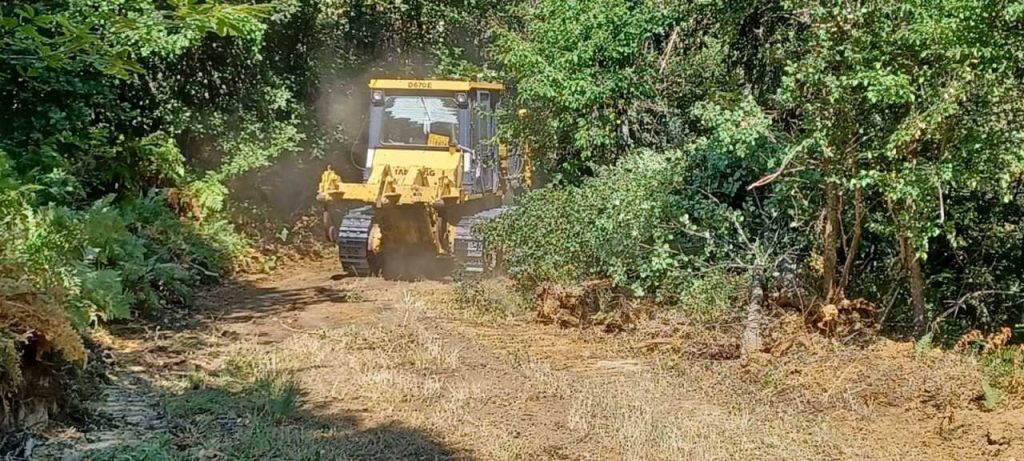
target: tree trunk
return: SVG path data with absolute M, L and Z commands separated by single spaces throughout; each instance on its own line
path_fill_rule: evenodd
M 839 211 L 840 201 L 834 185 L 827 183 L 825 187 L 826 205 L 823 232 L 822 259 L 822 292 L 826 303 L 833 302 L 836 292 L 835 280 L 837 269 L 837 248 L 839 240 Z
M 837 291 L 838 298 L 846 298 L 846 291 L 857 253 L 858 253 L 862 238 L 863 228 L 863 223 L 865 215 L 865 209 L 863 205 L 863 193 L 859 186 L 855 191 L 855 220 L 852 239 L 850 244 L 846 252 L 846 259 L 844 264 L 840 282 Z
M 915 335 L 920 336 L 925 333 L 926 325 L 925 321 L 924 284 L 920 263 L 916 250 L 910 240 L 906 235 L 901 235 L 899 239 L 899 244 L 905 268 L 908 274 L 913 312 L 913 317 L 914 331 Z
M 741 341 L 741 356 L 745 358 L 752 353 L 762 350 L 762 344 L 760 336 L 760 327 L 763 322 L 763 308 L 764 300 L 763 275 L 760 270 L 755 270 L 751 276 L 751 285 L 750 300 L 747 311 L 747 316 Z

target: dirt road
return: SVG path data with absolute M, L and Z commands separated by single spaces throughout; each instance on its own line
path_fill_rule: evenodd
M 875 368 L 867 358 L 835 364 L 834 372 L 810 381 L 797 374 L 745 371 L 739 363 L 702 361 L 639 352 L 631 336 L 563 330 L 533 322 L 530 316 L 502 316 L 468 309 L 451 300 L 452 285 L 439 282 L 390 282 L 375 278 L 339 278 L 334 261 L 323 261 L 270 276 L 242 280 L 209 292 L 201 301 L 205 314 L 198 320 L 160 329 L 117 331 L 106 340 L 116 352 L 121 378 L 146 383 L 137 393 L 99 404 L 109 417 L 104 437 L 79 433 L 74 450 L 94 459 L 399 459 L 562 460 L 751 459 L 1023 459 L 1016 412 L 993 415 L 916 402 L 865 404 L 864 381 L 847 380 L 858 361 Z M 796 399 L 786 383 L 822 383 Z M 144 394 L 155 395 L 148 408 L 122 404 Z M 896 355 L 914 351 L 888 344 Z M 917 385 L 894 378 L 893 387 Z M 935 374 L 921 379 L 946 379 L 949 375 Z M 153 422 L 140 425 L 138 414 Z

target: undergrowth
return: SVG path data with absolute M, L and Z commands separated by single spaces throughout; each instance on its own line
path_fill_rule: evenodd
M 738 275 L 757 265 L 768 266 L 761 239 L 787 239 L 789 235 L 774 232 L 775 226 L 801 226 L 800 220 L 782 222 L 784 214 L 762 211 L 772 203 L 742 191 L 743 181 L 761 174 L 761 162 L 774 154 L 766 119 L 749 100 L 730 108 L 704 104 L 693 109 L 708 134 L 679 149 L 668 151 L 639 150 L 623 156 L 616 164 L 598 169 L 596 175 L 571 186 L 542 188 L 522 196 L 515 207 L 483 228 L 489 242 L 501 250 L 510 276 L 528 286 L 547 282 L 576 283 L 595 278 L 605 278 L 639 296 L 652 296 L 669 303 L 689 303 L 688 297 L 708 290 L 698 279 L 727 276 L 726 269 Z M 806 252 L 806 241 L 793 239 L 784 243 L 790 253 Z M 705 285 L 718 283 L 709 278 Z
M 743 297 L 747 294 L 748 282 L 741 277 L 722 271 L 716 271 L 693 278 L 687 282 L 682 284 L 675 306 L 679 311 L 691 320 L 701 323 L 715 323 L 732 319 L 741 312 L 739 307 L 743 305 Z
M 532 306 L 528 293 L 508 279 L 497 278 L 493 279 L 464 278 L 456 281 L 453 287 L 450 303 L 455 309 L 478 315 L 509 318 L 514 317 L 530 310 Z
M 225 220 L 213 215 L 201 220 L 181 218 L 170 208 L 166 194 L 156 191 L 133 199 L 107 197 L 82 207 L 42 204 L 33 187 L 21 184 L 8 166 L 7 157 L 0 154 L 0 271 L 0 397 L 6 409 L 25 398 L 21 369 L 36 361 L 52 361 L 51 351 L 64 361 L 81 365 L 88 359 L 79 332 L 98 324 L 190 305 L 197 286 L 217 280 L 239 268 L 250 249 L 249 241 Z

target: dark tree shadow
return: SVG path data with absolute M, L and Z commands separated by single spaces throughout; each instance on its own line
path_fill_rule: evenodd
M 338 304 L 367 303 L 373 300 L 363 299 L 353 291 L 326 285 L 329 280 L 325 279 L 323 285 L 303 286 L 286 289 L 257 286 L 251 283 L 233 282 L 208 290 L 192 309 L 168 309 L 135 319 L 113 322 L 108 326 L 113 334 L 128 339 L 148 339 L 158 332 L 165 334 L 202 331 L 214 324 L 231 323 L 243 323 L 259 319 L 272 317 L 289 312 L 300 311 L 313 305 L 329 303 Z
M 236 459 L 294 460 L 317 459 L 360 460 L 471 460 L 469 455 L 449 447 L 424 431 L 395 422 L 373 425 L 367 424 L 363 416 L 351 411 L 330 411 L 313 407 L 301 407 L 303 394 L 293 383 L 273 378 L 261 378 L 240 387 L 219 385 L 195 389 L 166 399 L 165 407 L 170 422 L 171 450 L 180 453 L 193 453 L 197 447 L 220 446 L 222 451 Z
M 212 376 L 208 382 L 197 381 L 181 393 L 168 393 L 141 375 L 125 371 L 116 380 L 131 382 L 130 391 L 123 402 L 116 402 L 98 410 L 94 416 L 96 434 L 80 440 L 48 444 L 28 459 L 13 450 L 4 460 L 176 460 L 240 459 L 249 460 L 361 460 L 374 461 L 397 460 L 473 460 L 469 454 L 450 447 L 427 432 L 394 421 L 372 424 L 358 411 L 304 405 L 304 394 L 292 381 L 272 376 L 258 377 Z

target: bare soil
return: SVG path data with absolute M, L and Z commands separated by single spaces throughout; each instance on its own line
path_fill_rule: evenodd
M 607 334 L 598 328 L 582 330 L 537 322 L 535 315 L 505 316 L 480 314 L 453 301 L 451 284 L 442 282 L 395 282 L 374 278 L 342 278 L 333 259 L 290 268 L 274 275 L 247 278 L 208 292 L 202 301 L 203 314 L 191 322 L 165 330 L 152 328 L 116 329 L 106 339 L 125 377 L 120 382 L 149 383 L 169 397 L 187 390 L 194 375 L 215 372 L 240 364 L 292 381 L 299 390 L 301 415 L 287 422 L 293 429 L 315 434 L 321 459 L 636 460 L 677 459 L 1024 459 L 1024 412 L 1012 405 L 986 412 L 981 404 L 981 378 L 973 361 L 960 355 L 916 350 L 913 344 L 881 340 L 860 348 L 837 346 L 819 337 L 799 341 L 778 357 L 767 354 L 752 361 L 706 359 L 674 349 L 652 348 L 650 338 L 638 333 Z M 190 445 L 192 434 L 180 424 L 165 424 L 158 396 L 148 404 L 137 403 L 152 391 L 128 392 L 130 418 L 120 418 L 121 437 L 106 435 L 104 447 L 137 435 L 141 427 L 152 436 L 170 437 L 174 450 L 191 459 L 231 459 L 230 453 Z M 91 434 L 52 434 L 51 450 L 39 450 L 36 459 L 68 459 L 69 453 L 89 454 Z M 117 421 L 119 402 L 106 405 Z

